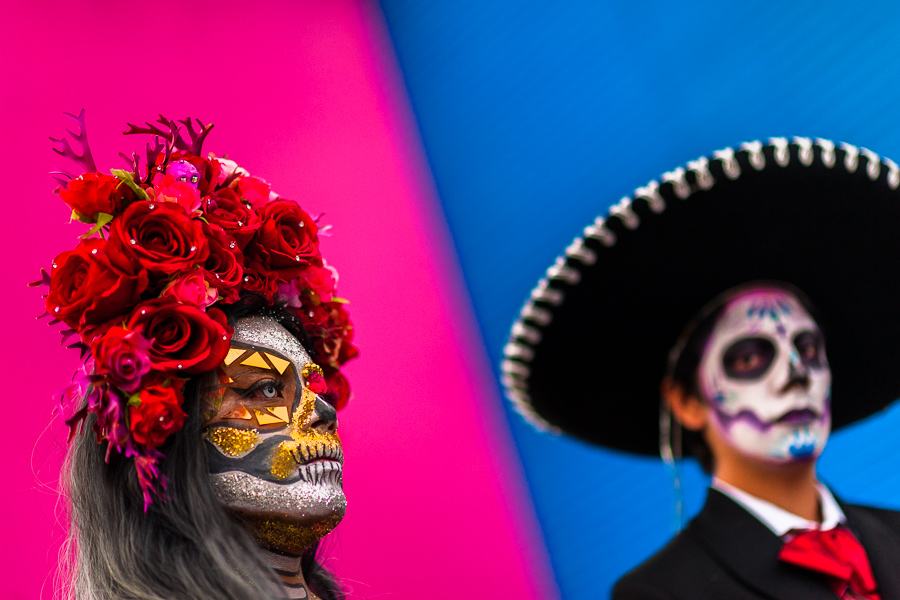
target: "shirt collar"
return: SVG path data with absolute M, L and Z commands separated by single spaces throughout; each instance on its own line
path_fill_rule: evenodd
M 781 538 L 793 530 L 808 530 L 812 529 L 829 530 L 846 521 L 846 517 L 831 492 L 821 483 L 816 484 L 817 491 L 819 496 L 823 519 L 821 523 L 810 521 L 787 511 L 769 502 L 756 497 L 740 489 L 714 477 L 711 487 L 726 495 L 749 512 Z

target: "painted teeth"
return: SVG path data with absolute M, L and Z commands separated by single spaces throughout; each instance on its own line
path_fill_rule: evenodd
M 299 478 L 305 482 L 317 485 L 325 483 L 342 484 L 342 470 L 340 466 L 335 466 L 334 463 L 316 462 L 316 463 L 305 465 L 299 465 L 298 470 Z

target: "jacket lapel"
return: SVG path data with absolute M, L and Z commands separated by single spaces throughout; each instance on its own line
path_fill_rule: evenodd
M 822 575 L 779 561 L 778 557 L 783 541 L 755 517 L 728 497 L 714 489 L 710 489 L 704 508 L 685 530 L 685 534 L 694 538 L 733 577 L 762 598 L 777 600 L 815 599 L 834 600 L 836 596 Z M 880 581 L 876 571 L 876 581 Z
M 866 551 L 878 588 L 881 600 L 900 600 L 900 540 L 895 531 L 890 525 L 879 519 L 873 510 L 855 506 L 840 504 L 847 517 L 849 527 L 856 535 Z

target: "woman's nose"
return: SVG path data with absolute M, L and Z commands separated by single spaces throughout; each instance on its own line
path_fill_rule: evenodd
M 317 396 L 314 406 L 314 411 L 312 417 L 311 429 L 315 429 L 322 433 L 334 433 L 337 429 L 337 413 L 335 408 Z

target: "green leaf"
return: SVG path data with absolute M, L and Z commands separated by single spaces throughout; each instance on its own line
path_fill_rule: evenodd
M 79 221 L 83 223 L 93 223 L 94 221 L 93 219 L 87 216 L 80 213 L 73 209 L 71 215 L 70 220 L 75 220 Z
M 336 297 L 332 297 L 332 302 L 333 302 L 341 304 L 349 304 L 350 301 L 346 299 L 338 297 L 334 296 Z
M 108 224 L 113 220 L 113 216 L 109 214 L 100 212 L 95 215 L 96 221 L 94 226 L 87 232 L 80 237 L 83 239 L 89 237 L 98 232 L 101 232 L 101 238 L 102 236 L 102 228 Z
M 144 200 L 148 200 L 149 196 L 145 190 L 138 185 L 135 181 L 132 173 L 121 169 L 111 169 L 111 173 L 123 183 L 133 190 L 139 199 Z
M 141 404 L 140 393 L 135 393 L 129 397 L 127 402 L 127 406 L 133 406 L 137 407 Z

